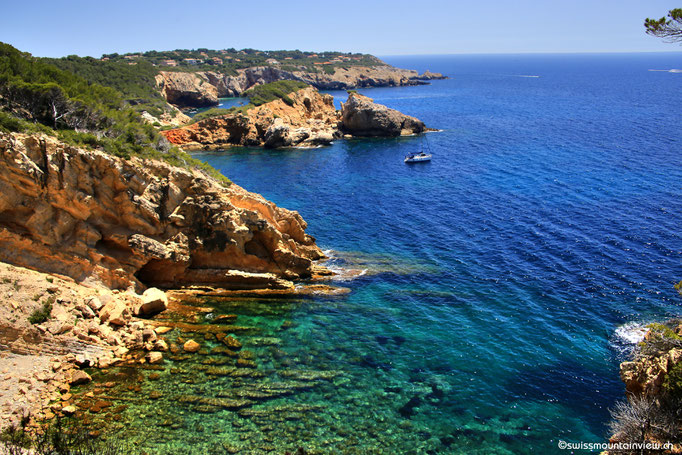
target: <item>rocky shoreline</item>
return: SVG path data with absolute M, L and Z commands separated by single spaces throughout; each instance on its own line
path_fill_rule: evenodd
M 633 354 L 633 359 L 620 363 L 620 377 L 625 385 L 627 400 L 616 407 L 612 414 L 614 419 L 611 425 L 613 433 L 610 439 L 610 443 L 671 443 L 673 447 L 656 451 L 656 453 L 681 453 L 682 443 L 679 438 L 679 429 L 682 425 L 678 412 L 682 396 L 682 321 L 672 320 L 661 324 L 657 323 L 648 325 L 642 339 L 637 345 Z M 613 454 L 622 452 L 608 452 Z
M 393 137 L 419 134 L 430 130 L 419 120 L 374 102 L 369 98 L 356 92 L 350 92 L 348 99 L 342 106 L 341 110 L 335 110 L 332 95 L 321 94 L 314 88 L 308 87 L 289 94 L 290 104 L 278 99 L 240 113 L 211 117 L 186 126 L 162 132 L 170 142 L 189 150 L 216 149 L 237 145 L 245 146 L 282 147 L 311 147 L 329 144 L 336 139 L 356 137 Z
M 57 416 L 77 413 L 70 389 L 91 380 L 83 370 L 90 367 L 107 368 L 122 362 L 157 364 L 171 347 L 162 338 L 163 330 L 150 324 L 148 317 L 166 309 L 168 300 L 164 292 L 154 286 L 170 288 L 197 286 L 204 293 L 216 288 L 226 292 L 243 292 L 252 295 L 298 295 L 345 292 L 323 285 L 297 286 L 293 281 L 328 276 L 331 272 L 315 262 L 325 257 L 306 230 L 307 224 L 297 212 L 286 210 L 233 184 L 221 183 L 198 170 L 181 169 L 156 160 L 133 158 L 126 160 L 100 152 L 73 147 L 43 134 L 0 133 L 0 243 L 0 355 L 3 359 L 0 408 L 0 420 L 10 425 L 30 413 L 34 423 Z M 185 297 L 194 292 L 188 287 Z
M 6 425 L 18 424 L 22 417 L 30 416 L 33 426 L 59 415 L 71 415 L 76 412 L 71 387 L 89 382 L 91 378 L 83 369 L 90 367 L 106 368 L 128 357 L 129 350 L 146 349 L 149 361 L 159 361 L 168 347 L 153 331 L 142 317 L 164 310 L 168 304 L 164 292 L 151 288 L 140 296 L 131 291 L 119 292 L 100 286 L 84 286 L 67 277 L 43 273 L 0 262 L 0 357 L 3 367 L 0 371 L 0 420 Z M 48 304 L 49 308 L 44 320 L 36 321 L 34 316 Z
M 325 72 L 287 71 L 272 67 L 256 67 L 239 70 L 237 75 L 226 75 L 221 73 L 208 71 L 188 72 L 160 71 L 155 80 L 161 93 L 170 104 L 183 108 L 196 107 L 208 107 L 218 105 L 219 98 L 240 96 L 247 90 L 257 85 L 284 80 L 302 81 L 320 90 L 344 90 L 368 87 L 405 86 L 427 84 L 427 81 L 448 78 L 441 74 L 428 71 L 420 76 L 416 71 L 396 68 L 389 65 L 380 65 L 369 67 L 361 67 L 335 68 L 331 75 Z

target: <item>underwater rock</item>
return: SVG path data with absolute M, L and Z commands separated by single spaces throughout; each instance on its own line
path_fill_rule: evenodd
M 242 348 L 242 344 L 235 338 L 230 335 L 225 337 L 222 341 L 227 347 L 233 350 L 238 350 Z
M 188 341 L 184 343 L 183 348 L 184 351 L 192 353 L 196 352 L 201 348 L 200 344 L 193 340 L 188 340 Z
M 250 368 L 257 368 L 257 364 L 254 361 L 245 359 L 239 358 L 236 363 L 237 367 Z
M 237 318 L 237 316 L 235 315 L 220 315 L 213 318 L 210 322 L 213 324 L 230 324 L 234 322 Z
M 210 354 L 215 355 L 222 355 L 230 357 L 237 357 L 238 353 L 232 350 L 225 346 L 217 346 L 213 348 L 212 348 L 210 352 Z
M 412 416 L 416 413 L 414 409 L 421 404 L 421 399 L 419 396 L 415 395 L 404 405 L 398 410 L 401 416 L 408 418 Z
M 277 372 L 281 376 L 303 381 L 330 380 L 340 375 L 342 373 L 335 371 L 325 371 L 303 370 L 284 370 Z

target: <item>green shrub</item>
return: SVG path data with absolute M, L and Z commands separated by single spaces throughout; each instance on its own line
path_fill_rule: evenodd
M 637 356 L 648 356 L 660 354 L 674 348 L 682 348 L 682 337 L 676 334 L 673 328 L 680 322 L 676 320 L 672 320 L 664 324 L 658 323 L 649 324 L 647 327 L 650 329 L 646 339 L 639 344 L 637 352 Z
M 39 123 L 32 123 L 16 117 L 6 112 L 0 110 L 0 131 L 8 133 L 11 132 L 36 133 L 44 133 L 50 135 L 54 135 L 54 131 L 51 129 Z
M 228 109 L 218 108 L 212 108 L 201 112 L 192 117 L 192 124 L 206 119 L 211 118 L 229 115 L 235 115 L 239 114 L 246 115 L 248 110 L 256 106 L 250 103 L 243 106 L 234 106 Z
M 53 295 L 44 301 L 42 307 L 36 310 L 30 315 L 29 320 L 30 324 L 40 324 L 46 322 L 50 318 L 53 305 L 55 298 Z
M 293 100 L 289 97 L 287 95 L 302 89 L 308 87 L 306 83 L 298 81 L 286 80 L 256 86 L 244 92 L 244 96 L 249 97 L 250 101 L 253 105 L 258 106 L 277 99 L 281 99 L 290 106 L 294 104 Z
M 150 65 L 130 65 L 123 63 L 111 64 L 87 57 L 83 58 L 72 56 L 65 59 L 37 59 L 4 43 L 0 43 L 0 130 L 8 132 L 43 132 L 58 136 L 61 140 L 76 146 L 101 150 L 124 159 L 129 159 L 134 156 L 164 160 L 172 164 L 199 169 L 227 184 L 229 180 L 211 167 L 180 153 L 152 126 L 143 121 L 138 111 L 146 110 L 160 115 L 162 107 L 167 105 L 155 88 L 154 76 L 157 71 Z M 14 114 L 20 112 L 22 118 Z
M 663 386 L 664 391 L 669 395 L 669 397 L 675 400 L 682 400 L 682 362 L 678 363 L 666 374 Z

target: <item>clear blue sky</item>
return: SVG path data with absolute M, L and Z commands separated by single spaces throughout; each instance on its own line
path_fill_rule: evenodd
M 372 53 L 377 55 L 487 53 L 681 51 L 682 45 L 662 43 L 659 39 L 645 35 L 642 23 L 646 17 L 662 17 L 670 9 L 682 6 L 682 0 L 446 0 L 342 1 L 242 0 L 206 1 L 200 2 L 167 0 L 59 1 L 2 1 L 0 20 L 0 40 L 38 56 L 90 55 L 97 57 L 104 53 L 185 48 L 234 48 L 328 50 Z

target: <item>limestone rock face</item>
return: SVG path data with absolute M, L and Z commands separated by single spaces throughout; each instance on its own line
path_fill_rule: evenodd
M 376 103 L 372 99 L 357 93 L 351 93 L 346 103 L 342 103 L 342 127 L 345 132 L 357 136 L 395 136 L 419 134 L 425 131 L 424 123 L 413 117 L 403 114 L 398 111 Z
M 368 87 L 404 86 L 426 84 L 418 79 L 421 79 L 416 71 L 396 68 L 389 65 L 378 65 L 370 67 L 352 66 L 345 68 L 335 68 L 334 73 L 330 74 L 323 72 L 310 73 L 305 71 L 293 72 L 293 75 L 298 79 L 308 83 L 319 89 L 331 90 L 336 89 L 343 90 Z
M 298 213 L 284 209 L 235 185 L 224 187 L 203 173 L 171 166 L 163 162 L 135 158 L 124 160 L 101 152 L 84 150 L 67 145 L 47 136 L 0 133 L 0 260 L 44 272 L 68 276 L 80 282 L 98 282 L 110 288 L 144 290 L 147 286 L 172 287 L 200 284 L 239 289 L 292 286 L 287 280 L 311 276 L 312 261 L 324 257 L 313 238 L 305 233 L 307 225 Z M 107 310 L 109 323 L 115 323 L 129 315 L 98 302 L 89 302 L 89 306 L 98 313 Z
M 216 87 L 208 82 L 200 73 L 174 72 L 161 72 L 156 77 L 156 82 L 162 94 L 169 103 L 182 107 L 204 107 L 218 104 L 218 91 Z
M 203 107 L 218 104 L 218 98 L 240 96 L 247 90 L 257 85 L 283 80 L 296 80 L 305 82 L 318 89 L 331 90 L 340 90 L 367 87 L 400 86 L 426 84 L 421 80 L 444 78 L 441 74 L 428 72 L 421 76 L 415 71 L 397 68 L 384 64 L 368 67 L 353 66 L 346 68 L 335 68 L 334 73 L 318 72 L 310 72 L 304 69 L 288 71 L 273 67 L 254 67 L 237 70 L 237 75 L 227 75 L 217 72 L 205 71 L 191 72 L 181 72 L 161 71 L 156 78 L 157 86 L 168 102 L 181 107 Z
M 295 146 L 310 146 L 326 144 L 341 136 L 338 127 L 340 117 L 333 104 L 333 96 L 318 93 L 312 86 L 290 94 L 293 105 L 289 105 L 279 99 L 248 110 L 246 115 L 240 114 L 209 118 L 181 128 L 161 132 L 169 141 L 186 149 L 220 148 L 229 145 L 263 146 L 270 147 Z
M 682 349 L 671 349 L 671 350 L 659 356 L 652 356 L 639 359 L 635 361 L 630 361 L 621 363 L 620 368 L 620 374 L 621 380 L 625 383 L 627 392 L 637 395 L 644 394 L 655 396 L 659 394 L 667 373 L 682 360 Z

